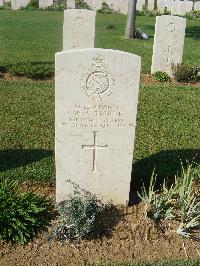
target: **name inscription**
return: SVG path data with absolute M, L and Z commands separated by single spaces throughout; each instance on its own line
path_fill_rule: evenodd
M 102 104 L 86 105 L 82 105 L 76 104 L 72 106 L 71 106 L 66 113 L 65 118 L 65 122 L 62 122 L 62 127 L 73 128 L 130 128 L 134 127 L 134 126 L 133 122 L 128 119 L 127 118 L 126 113 L 122 111 L 118 105 L 108 105 Z

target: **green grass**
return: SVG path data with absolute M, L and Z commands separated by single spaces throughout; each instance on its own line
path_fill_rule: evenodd
M 53 62 L 55 53 L 62 50 L 62 32 L 63 14 L 62 12 L 28 11 L 19 11 L 15 12 L 7 10 L 0 11 L 0 42 L 1 46 L 0 53 L 0 65 L 4 66 L 8 64 L 27 62 Z M 137 26 L 149 34 L 149 41 L 135 40 L 126 40 L 123 38 L 126 20 L 126 16 L 118 14 L 113 15 L 97 14 L 96 23 L 96 34 L 95 47 L 114 49 L 125 51 L 137 54 L 142 57 L 142 66 L 143 72 L 150 72 L 151 60 L 152 55 L 155 17 L 151 17 L 137 16 Z M 200 22 L 193 20 L 187 20 L 187 24 L 184 53 L 184 62 L 193 66 L 200 66 L 200 30 L 198 24 Z M 108 30 L 104 28 L 109 24 L 113 24 L 116 28 Z
M 170 176 L 174 176 L 180 168 L 180 160 L 185 161 L 187 160 L 199 162 L 200 142 L 199 134 L 200 130 L 199 118 L 200 108 L 200 92 L 199 88 L 186 86 L 174 86 L 167 84 L 162 84 L 155 86 L 141 86 L 140 90 L 136 134 L 136 139 L 134 157 L 134 171 L 138 180 L 151 175 L 155 165 L 159 176 L 165 177 Z M 0 111 L 1 115 L 0 144 L 0 168 L 2 176 L 20 179 L 36 180 L 54 182 L 55 178 L 54 159 L 54 82 L 45 81 L 43 82 L 19 80 L 20 81 L 0 81 Z

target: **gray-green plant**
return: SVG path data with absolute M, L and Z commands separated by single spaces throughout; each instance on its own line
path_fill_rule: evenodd
M 90 235 L 95 234 L 96 226 L 98 222 L 98 218 L 100 213 L 107 207 L 95 197 L 96 196 L 85 190 L 80 188 L 77 184 L 73 183 L 69 180 L 68 181 L 73 187 L 74 191 L 72 194 L 68 195 L 68 199 L 60 203 L 57 207 L 58 211 L 60 215 L 60 219 L 57 228 L 53 232 L 52 237 L 58 240 L 69 240 L 78 239 L 78 240 L 86 238 Z
M 143 184 L 141 195 L 138 191 L 138 195 L 144 203 L 145 205 L 145 215 L 146 219 L 147 217 L 151 218 L 155 220 L 166 219 L 170 219 L 174 218 L 174 215 L 173 210 L 174 212 L 172 196 L 173 194 L 173 187 L 169 188 L 168 190 L 166 184 L 164 181 L 163 188 L 163 193 L 158 193 L 155 189 L 156 180 L 156 176 L 153 171 L 150 181 L 150 184 L 147 190 Z
M 191 166 L 187 166 L 189 167 L 185 170 L 182 166 L 182 171 L 181 176 L 175 178 L 175 186 L 177 193 L 177 217 L 180 222 L 180 225 L 178 229 L 177 228 L 177 233 L 182 237 L 190 237 L 191 235 L 192 230 L 200 224 L 200 202 L 198 202 L 196 195 L 195 197 L 194 185 L 193 187 L 194 181 L 194 175 Z
M 196 227 L 200 225 L 200 203 L 197 198 L 195 194 L 194 185 L 194 173 L 192 167 L 189 165 L 186 169 L 182 166 L 181 174 L 175 177 L 174 185 L 167 186 L 165 179 L 163 184 L 162 191 L 159 192 L 155 190 L 156 177 L 153 171 L 148 189 L 147 190 L 143 184 L 142 193 L 138 193 L 139 197 L 141 198 L 145 205 L 145 217 L 147 217 L 155 220 L 166 219 L 174 219 L 179 221 L 179 226 L 175 232 L 181 237 L 193 238 L 193 231 Z

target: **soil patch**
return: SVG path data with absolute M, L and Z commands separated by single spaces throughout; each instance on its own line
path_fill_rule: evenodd
M 169 84 L 179 86 L 189 86 L 200 87 L 200 82 L 189 82 L 187 83 L 177 82 L 173 79 L 172 78 L 171 82 L 163 82 L 163 83 L 156 80 L 155 79 L 151 74 L 141 74 L 141 84 L 152 85 L 159 85 L 168 83 Z M 4 73 L 2 78 L 0 78 L 0 80 L 11 80 L 15 81 L 24 80 L 24 81 L 28 80 L 32 81 L 32 79 L 24 77 L 15 76 L 11 75 L 8 73 Z M 50 79 L 39 80 L 41 79 L 34 80 L 39 82 L 44 81 L 54 81 L 54 77 Z
M 152 85 L 152 84 L 159 85 L 166 84 L 166 83 L 170 85 L 181 86 L 189 86 L 200 87 L 200 82 L 187 82 L 189 83 L 178 82 L 173 79 L 172 78 L 171 82 L 160 82 L 155 79 L 151 74 L 141 74 L 141 84 Z
M 141 203 L 127 209 L 127 208 L 118 207 L 119 212 L 123 211 L 123 215 L 117 224 L 113 227 L 111 233 L 98 239 L 68 242 L 61 242 L 48 240 L 52 231 L 54 222 L 50 225 L 46 232 L 39 233 L 32 241 L 25 245 L 5 243 L 0 242 L 0 266 L 19 265 L 70 265 L 84 265 L 88 262 L 110 261 L 115 262 L 127 262 L 131 260 L 142 261 L 168 260 L 173 259 L 191 257 L 198 257 L 198 249 L 200 249 L 200 243 L 197 241 L 193 242 L 188 239 L 184 240 L 187 253 L 186 255 L 183 246 L 183 242 L 176 232 L 179 225 L 177 222 L 169 222 L 164 221 L 160 223 L 156 223 L 150 220 L 144 219 L 144 205 Z M 51 185 L 32 184 L 28 182 L 22 184 L 22 190 L 30 189 L 42 195 L 46 195 L 55 201 L 55 186 Z M 114 217 L 114 213 L 110 213 L 107 216 L 108 221 Z M 196 230 L 195 235 L 197 239 L 200 239 L 200 231 Z

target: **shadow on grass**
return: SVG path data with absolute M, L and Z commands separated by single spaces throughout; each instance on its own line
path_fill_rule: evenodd
M 173 183 L 175 175 L 181 172 L 182 166 L 186 168 L 188 164 L 194 165 L 200 164 L 200 149 L 184 149 L 180 150 L 168 150 L 157 153 L 151 156 L 137 161 L 133 163 L 131 180 L 130 191 L 130 195 L 129 204 L 138 203 L 137 193 L 141 188 L 143 184 L 148 188 L 150 180 L 152 174 L 155 168 L 155 173 L 157 176 L 157 184 L 158 186 L 163 183 L 164 179 L 167 179 L 169 183 Z
M 200 27 L 198 26 L 190 26 L 192 27 L 187 27 L 186 30 L 186 37 L 192 38 L 195 39 L 200 39 Z
M 0 171 L 4 171 L 20 167 L 27 165 L 34 162 L 39 161 L 44 158 L 53 156 L 53 152 L 52 150 L 34 149 L 14 149 L 10 150 L 4 150 L 0 151 Z

